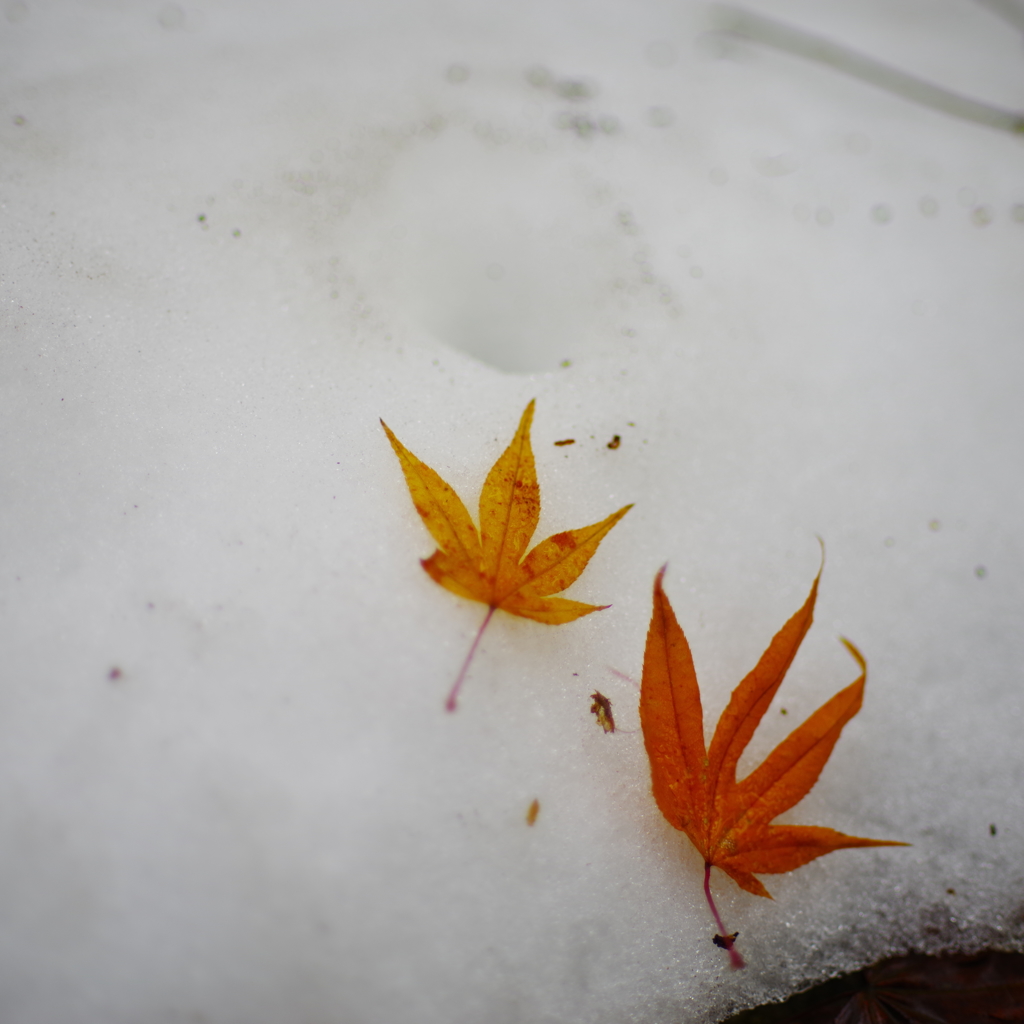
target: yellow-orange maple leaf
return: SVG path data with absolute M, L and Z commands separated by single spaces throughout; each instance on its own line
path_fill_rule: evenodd
M 705 744 L 701 699 L 690 649 L 662 587 L 664 567 L 655 578 L 652 618 L 647 637 L 640 698 L 641 725 L 651 766 L 653 791 L 658 807 L 671 825 L 685 832 L 705 861 L 705 894 L 721 933 L 718 943 L 729 950 L 735 966 L 744 966 L 717 913 L 710 891 L 710 867 L 718 866 L 749 893 L 771 898 L 755 875 L 788 872 L 834 850 L 852 847 L 907 845 L 897 842 L 853 837 L 825 827 L 771 825 L 772 820 L 799 802 L 815 784 L 845 724 L 860 710 L 866 678 L 866 662 L 851 642 L 842 641 L 861 668 L 860 677 L 829 700 L 775 748 L 747 777 L 737 782 L 737 764 L 785 676 L 811 624 L 821 570 L 805 602 L 775 636 L 753 670 L 737 685 L 717 726 L 709 749 Z
M 458 691 L 483 632 L 496 609 L 547 624 L 563 624 L 605 607 L 550 596 L 568 588 L 581 574 L 603 538 L 633 505 L 627 505 L 597 524 L 552 535 L 525 554 L 540 519 L 541 499 L 529 434 L 536 402 L 531 401 L 523 413 L 514 439 L 492 467 L 484 483 L 479 502 L 479 532 L 458 494 L 433 470 L 405 448 L 381 419 L 381 423 L 399 460 L 415 506 L 439 548 L 421 565 L 437 583 L 462 597 L 486 604 L 489 609 L 446 703 L 449 710 L 455 709 Z

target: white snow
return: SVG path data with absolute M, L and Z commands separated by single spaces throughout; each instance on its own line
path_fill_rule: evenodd
M 704 1022 L 895 952 L 994 945 L 1024 950 L 1024 552 L 1022 541 L 1024 158 L 1020 140 L 925 110 L 822 68 L 713 34 L 709 9 L 693 3 L 596 2 L 148 3 L 12 0 L 0 19 L 0 437 L 0 1017 L 12 1024 L 339 1022 L 365 1024 Z M 785 820 L 914 843 L 911 849 L 847 850 L 766 882 L 776 900 L 752 898 L 718 873 L 714 890 L 751 966 L 731 974 L 703 900 L 700 858 L 655 808 L 635 709 L 639 674 L 655 570 L 668 560 L 667 589 L 693 647 L 710 729 L 735 685 L 805 595 L 817 568 L 819 534 L 828 548 L 816 625 L 748 755 L 747 767 L 857 672 L 836 637 L 850 636 L 870 662 L 867 698 L 814 791 Z M 545 537 L 635 502 L 568 596 L 614 607 L 561 628 L 496 616 L 453 716 L 441 705 L 484 611 L 434 586 L 416 563 L 432 550 L 377 417 L 474 505 L 484 477 L 532 396 Z M 986 8 L 952 1 L 794 2 L 752 5 L 997 106 L 1022 105 L 1021 37 Z M 611 697 L 622 731 L 604 736 L 588 709 L 595 687 Z

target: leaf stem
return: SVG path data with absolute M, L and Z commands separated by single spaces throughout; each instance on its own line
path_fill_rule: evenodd
M 496 609 L 493 605 L 488 611 L 475 637 L 447 699 L 445 706 L 447 711 L 452 712 L 456 710 L 458 695 L 467 673 L 470 664 L 473 658 L 480 640 Z
M 731 967 L 735 969 L 741 969 L 745 967 L 745 962 L 739 952 L 735 947 L 734 938 L 727 933 L 725 926 L 712 897 L 710 886 L 710 875 L 712 866 L 711 862 L 705 862 L 704 890 L 707 901 L 719 931 L 717 939 L 722 941 L 715 943 L 723 946 L 729 952 Z

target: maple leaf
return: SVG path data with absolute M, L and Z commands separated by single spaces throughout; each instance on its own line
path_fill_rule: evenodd
M 775 636 L 755 667 L 737 686 L 717 726 L 709 748 L 705 744 L 701 699 L 690 649 L 662 587 L 665 566 L 655 578 L 652 618 L 647 637 L 640 696 L 641 724 L 652 773 L 652 788 L 658 807 L 672 826 L 685 832 L 705 861 L 704 892 L 734 967 L 744 964 L 726 932 L 710 892 L 710 870 L 717 865 L 748 893 L 771 898 L 755 875 L 787 872 L 840 848 L 907 845 L 903 843 L 850 836 L 828 828 L 771 824 L 772 820 L 798 803 L 815 784 L 845 724 L 860 710 L 866 678 L 866 662 L 852 643 L 842 640 L 862 671 L 860 677 L 829 700 L 775 748 L 747 777 L 737 782 L 737 764 L 783 680 L 811 624 L 821 570 L 805 602 Z
M 486 476 L 479 502 L 479 531 L 458 495 L 437 473 L 405 448 L 384 422 L 380 420 L 400 463 L 416 509 L 439 548 L 420 564 L 439 585 L 460 596 L 487 605 L 488 610 L 446 702 L 448 711 L 455 710 L 458 693 L 483 632 L 497 610 L 551 625 L 564 624 L 609 605 L 594 605 L 551 596 L 565 590 L 579 577 L 602 540 L 633 505 L 627 505 L 600 522 L 583 528 L 554 534 L 525 554 L 540 519 L 541 499 L 529 436 L 536 402 L 531 400 L 523 413 L 514 438 Z

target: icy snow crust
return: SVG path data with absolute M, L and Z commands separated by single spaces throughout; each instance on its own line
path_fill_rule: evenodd
M 107 4 L 26 2 L 5 5 L 0 122 L 2 213 L 0 687 L 0 1015 L 11 1024 L 332 1021 L 360 1024 L 704 1022 L 895 952 L 1024 945 L 1022 420 L 1021 142 L 940 116 L 791 58 L 709 37 L 702 7 L 653 3 Z M 802 601 L 817 568 L 819 533 L 829 549 L 815 628 L 749 752 L 746 768 L 856 673 L 836 636 L 854 639 L 871 665 L 866 700 L 815 790 L 786 819 L 914 843 L 913 848 L 841 852 L 767 883 L 776 900 L 757 900 L 718 876 L 715 893 L 751 967 L 731 975 L 702 900 L 699 858 L 655 809 L 635 710 L 639 675 L 654 571 L 668 559 L 667 589 L 692 643 L 710 724 L 777 628 Z M 416 563 L 431 551 L 377 417 L 474 504 L 480 485 L 531 396 L 544 514 L 538 538 L 636 502 L 568 596 L 614 607 L 559 629 L 498 615 L 486 636 L 454 716 L 441 703 L 484 611 L 434 586 Z M 1019 105 L 1024 79 L 1018 35 L 978 6 L 900 2 L 771 4 L 773 13 L 995 104 Z M 622 732 L 605 736 L 588 710 L 593 688 L 612 698 Z

